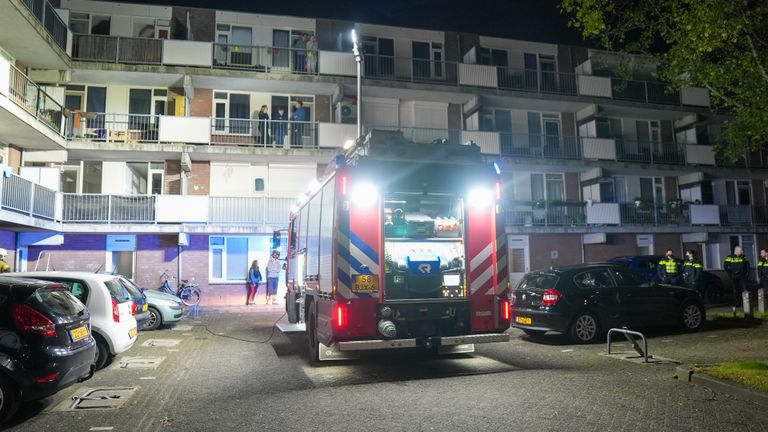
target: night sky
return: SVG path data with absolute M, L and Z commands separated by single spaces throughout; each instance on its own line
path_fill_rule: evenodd
M 577 31 L 567 27 L 567 17 L 559 12 L 560 0 L 441 0 L 389 0 L 379 1 L 325 0 L 321 1 L 287 0 L 130 0 L 134 3 L 177 5 L 270 14 L 328 18 L 360 22 L 448 31 L 457 31 L 533 41 L 582 45 L 592 45 L 582 40 Z

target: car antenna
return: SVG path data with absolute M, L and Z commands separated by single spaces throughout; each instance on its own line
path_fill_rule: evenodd
M 100 264 L 98 268 L 94 271 L 94 273 L 98 273 L 100 271 L 104 264 L 102 264 L 104 263 Z

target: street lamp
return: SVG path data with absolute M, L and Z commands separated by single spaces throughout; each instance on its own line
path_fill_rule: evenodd
M 357 84 L 356 88 L 357 98 L 357 137 L 359 140 L 362 135 L 362 112 L 361 105 L 362 107 L 361 76 L 361 67 L 363 59 L 362 52 L 355 29 L 351 29 L 351 38 L 353 43 L 353 47 L 352 51 L 356 62 L 356 68 Z

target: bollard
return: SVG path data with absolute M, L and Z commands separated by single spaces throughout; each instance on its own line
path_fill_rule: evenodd
M 743 307 L 745 317 L 752 316 L 752 309 L 750 291 L 745 289 L 742 293 Z
M 766 305 L 765 293 L 765 289 L 764 288 L 760 288 L 757 292 L 757 303 L 758 311 L 761 313 L 765 313 Z

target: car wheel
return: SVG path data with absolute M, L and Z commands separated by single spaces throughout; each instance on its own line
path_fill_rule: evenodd
M 143 330 L 155 330 L 159 328 L 162 324 L 162 317 L 161 313 L 157 309 L 153 307 L 148 307 L 149 315 L 144 327 Z
M 110 356 L 109 349 L 107 342 L 100 337 L 96 337 L 96 346 L 97 350 L 95 362 L 96 370 L 99 370 L 103 368 L 108 364 L 110 360 Z
M 11 379 L 4 375 L 0 374 L 0 423 L 4 423 L 14 415 L 20 406 L 21 398 L 18 388 Z
M 703 306 L 699 303 L 695 301 L 689 301 L 684 303 L 681 309 L 680 316 L 680 322 L 684 329 L 691 332 L 699 330 L 705 322 L 705 311 Z
M 575 342 L 585 344 L 592 343 L 596 341 L 600 334 L 600 330 L 598 320 L 592 313 L 586 312 L 580 312 L 571 323 L 570 332 L 571 339 Z
M 523 329 L 523 332 L 530 336 L 534 337 L 538 337 L 543 336 L 546 332 L 547 331 L 539 330 L 527 329 Z
M 306 323 L 307 332 L 306 330 L 307 351 L 310 362 L 315 363 L 319 362 L 319 347 L 316 330 L 317 323 L 315 302 L 311 302 L 310 305 Z

